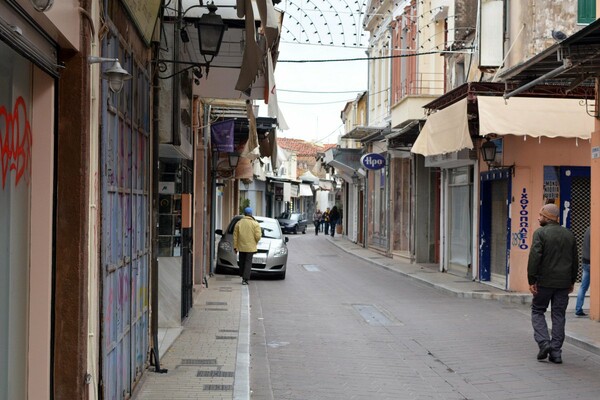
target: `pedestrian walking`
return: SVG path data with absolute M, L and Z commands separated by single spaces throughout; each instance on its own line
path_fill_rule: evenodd
M 537 358 L 540 362 L 548 357 L 550 362 L 558 364 L 562 363 L 562 346 L 565 336 L 565 315 L 570 293 L 576 280 L 578 268 L 578 258 L 575 237 L 569 230 L 559 225 L 559 208 L 554 204 L 547 204 L 541 208 L 538 219 L 540 226 L 534 233 L 528 261 L 528 279 L 530 291 L 533 295 L 531 317 L 535 340 L 539 347 Z M 550 336 L 544 314 L 551 303 L 552 332 Z
M 234 242 L 234 250 L 237 254 L 239 250 L 239 259 L 238 264 L 240 268 L 240 275 L 242 278 L 242 284 L 247 286 L 251 273 L 253 256 L 257 251 L 257 245 L 262 235 L 260 225 L 252 216 L 253 212 L 251 208 L 248 207 L 244 209 L 244 217 L 237 222 L 234 228 L 233 236 Z
M 579 288 L 577 296 L 575 312 L 576 316 L 583 317 L 588 315 L 583 311 L 583 305 L 586 293 L 589 287 L 590 281 L 590 227 L 588 227 L 585 232 L 582 247 L 582 277 L 581 284 Z
M 329 230 L 330 214 L 330 209 L 331 208 L 327 207 L 325 212 L 323 213 L 322 220 L 324 224 L 324 231 L 325 235 L 329 234 Z
M 319 210 L 321 209 L 317 209 L 313 214 L 313 223 L 315 227 L 315 235 L 318 235 L 322 217 L 323 213 Z
M 336 226 L 340 217 L 340 214 L 336 205 L 331 209 L 329 217 L 330 221 L 330 228 L 331 232 L 330 233 L 331 237 L 335 237 Z

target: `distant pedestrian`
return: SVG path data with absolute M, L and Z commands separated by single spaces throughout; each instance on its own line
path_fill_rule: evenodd
M 325 235 L 329 234 L 329 230 L 330 214 L 330 209 L 328 206 L 322 216 L 322 220 L 324 224 L 324 231 Z
M 589 287 L 590 281 L 590 227 L 588 227 L 585 232 L 582 247 L 582 275 L 581 284 L 578 291 L 575 311 L 577 316 L 583 317 L 588 315 L 583 311 L 583 305 L 586 293 Z
M 528 279 L 530 292 L 533 294 L 531 319 L 534 332 L 534 338 L 540 348 L 536 359 L 543 361 L 549 356 L 549 361 L 553 363 L 562 363 L 562 346 L 565 336 L 565 314 L 569 299 L 569 295 L 573 290 L 573 286 L 576 280 L 578 268 L 578 258 L 575 237 L 569 230 L 559 225 L 559 208 L 554 204 L 547 204 L 541 208 L 538 220 L 541 227 L 534 232 L 528 262 Z M 552 331 L 550 336 L 545 317 L 545 312 L 551 302 Z
M 237 254 L 239 250 L 239 259 L 238 264 L 240 268 L 240 275 L 242 278 L 242 284 L 247 286 L 251 273 L 253 256 L 257 251 L 257 245 L 262 235 L 260 225 L 252 216 L 253 211 L 250 207 L 244 208 L 244 217 L 237 222 L 234 228 L 233 236 L 234 242 L 234 250 Z
M 318 235 L 322 217 L 323 213 L 319 210 L 321 209 L 317 209 L 313 214 L 313 223 L 315 227 L 315 235 Z
M 340 217 L 340 214 L 336 205 L 331 209 L 329 219 L 330 217 L 330 227 L 331 231 L 330 233 L 331 237 L 335 237 L 336 226 Z

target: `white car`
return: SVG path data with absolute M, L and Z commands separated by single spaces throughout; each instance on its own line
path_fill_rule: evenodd
M 287 243 L 289 239 L 283 236 L 279 223 L 276 219 L 264 217 L 256 216 L 254 218 L 259 224 L 263 235 L 257 245 L 257 253 L 253 255 L 252 271 L 266 275 L 275 276 L 280 279 L 285 279 L 286 273 L 286 267 L 288 254 Z M 239 215 L 234 217 L 228 226 L 225 232 L 219 229 L 214 232 L 221 236 L 218 246 L 215 270 L 216 273 L 223 273 L 227 271 L 233 271 L 239 274 L 240 270 L 238 263 L 238 254 L 233 251 L 233 233 L 235 225 L 243 216 Z

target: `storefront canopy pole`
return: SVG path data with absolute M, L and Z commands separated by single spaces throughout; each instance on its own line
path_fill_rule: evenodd
M 563 65 L 547 73 L 524 85 L 510 92 L 503 95 L 504 99 L 507 99 L 520 93 L 548 79 L 550 79 L 564 72 L 572 67 L 572 62 L 568 59 L 563 59 Z

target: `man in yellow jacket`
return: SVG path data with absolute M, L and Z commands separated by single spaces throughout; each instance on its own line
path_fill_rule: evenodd
M 234 250 L 237 254 L 239 250 L 239 260 L 240 274 L 242 278 L 242 284 L 247 286 L 251 273 L 253 254 L 257 252 L 257 244 L 261 237 L 261 229 L 259 224 L 252 216 L 253 210 L 248 206 L 244 211 L 244 217 L 238 221 L 234 228 L 233 236 L 234 244 Z

